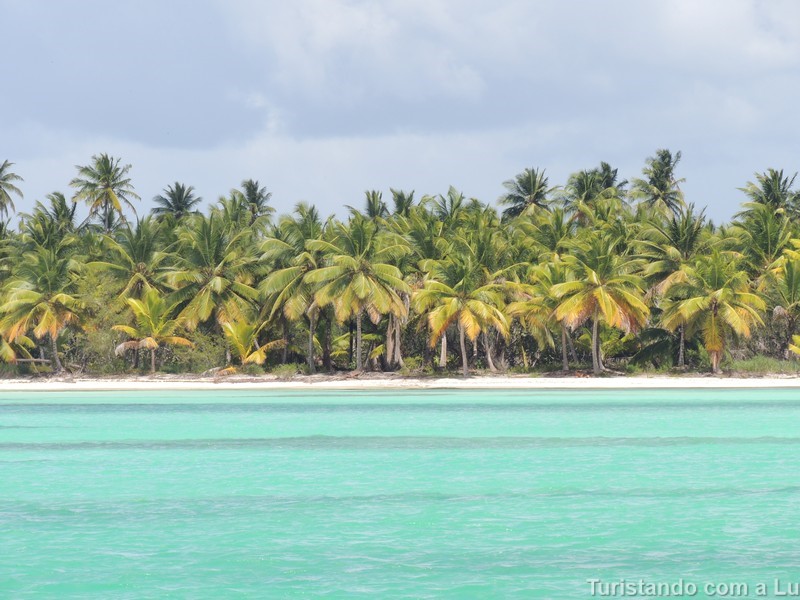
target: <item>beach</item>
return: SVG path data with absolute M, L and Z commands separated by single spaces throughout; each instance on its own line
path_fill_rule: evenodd
M 218 377 L 184 376 L 175 375 L 112 377 L 106 378 L 77 376 L 7 379 L 0 382 L 0 392 L 41 391 L 63 391 L 230 390 L 333 390 L 476 389 L 586 390 L 629 389 L 762 389 L 767 388 L 800 389 L 800 377 L 783 375 L 743 377 L 739 376 L 680 376 L 627 376 L 609 377 L 565 376 L 557 377 L 549 376 L 509 375 L 462 377 L 424 377 L 394 376 L 383 373 L 364 373 L 359 375 L 349 374 L 301 376 L 285 379 L 269 376 L 257 377 L 241 375 Z

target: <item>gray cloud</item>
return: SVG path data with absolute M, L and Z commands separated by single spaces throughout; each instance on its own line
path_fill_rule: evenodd
M 501 194 L 501 182 L 528 166 L 546 167 L 553 183 L 563 183 L 570 172 L 608 160 L 629 177 L 638 175 L 645 158 L 660 146 L 683 150 L 681 169 L 688 199 L 705 206 L 716 220 L 732 216 L 742 199 L 736 188 L 767 166 L 797 170 L 795 102 L 799 90 L 800 35 L 793 29 L 800 16 L 800 5 L 789 0 L 576 1 L 390 0 L 379 2 L 333 0 L 155 2 L 56 2 L 0 0 L 5 25 L 0 50 L 14 60 L 4 77 L 7 91 L 0 96 L 0 127 L 5 155 L 25 178 L 26 205 L 55 189 L 65 189 L 76 165 L 98 152 L 113 152 L 134 165 L 133 178 L 143 198 L 149 198 L 176 179 L 192 184 L 209 201 L 247 177 L 258 178 L 272 190 L 280 210 L 306 198 L 331 212 L 344 204 L 359 204 L 364 188 L 415 187 L 418 193 L 440 193 L 451 183 L 488 202 Z

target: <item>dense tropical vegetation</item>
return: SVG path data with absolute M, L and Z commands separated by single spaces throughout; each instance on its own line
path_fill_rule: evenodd
M 640 176 L 625 182 L 609 164 L 576 172 L 561 186 L 552 184 L 542 169 L 528 168 L 504 182 L 505 193 L 494 208 L 451 187 L 446 193 L 415 198 L 414 192 L 390 189 L 390 203 L 379 190 L 366 191 L 363 208 L 350 207 L 347 217 L 322 219 L 315 206 L 300 202 L 292 213 L 275 217 L 270 192 L 256 180 L 246 180 L 203 213 L 195 188 L 179 181 L 166 185 L 148 214 L 142 214 L 129 166 L 104 153 L 77 167 L 71 197 L 55 191 L 11 222 L 24 181 L 7 159 L 0 166 L 0 362 L 4 373 L 79 371 L 100 374 L 149 371 L 184 372 L 380 370 L 410 372 L 460 370 L 572 371 L 703 370 L 718 372 L 739 362 L 762 356 L 793 371 L 800 342 L 800 192 L 794 188 L 795 176 L 771 168 L 743 185 L 743 207 L 730 224 L 716 225 L 684 198 L 677 172 L 682 153 L 661 149 L 646 161 Z M 75 207 L 86 204 L 89 217 L 80 221 Z

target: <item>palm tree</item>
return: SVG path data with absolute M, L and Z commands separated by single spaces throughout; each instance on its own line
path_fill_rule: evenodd
M 621 196 L 628 181 L 618 181 L 618 169 L 614 169 L 607 162 L 602 162 L 598 168 L 580 171 L 571 175 L 565 188 L 564 207 L 569 212 L 581 223 L 585 223 L 585 212 L 587 208 L 591 208 L 598 198 L 607 198 Z
M 234 354 L 242 366 L 246 364 L 256 364 L 261 365 L 266 361 L 267 353 L 284 345 L 284 340 L 277 340 L 261 345 L 257 342 L 259 335 L 268 322 L 257 324 L 247 321 L 225 322 L 222 327 L 225 338 Z
M 734 254 L 715 250 L 710 254 L 699 257 L 692 268 L 687 270 L 687 282 L 674 284 L 663 304 L 662 322 L 666 328 L 673 331 L 679 326 L 685 324 L 688 331 L 699 331 L 711 360 L 712 372 L 720 373 L 720 363 L 730 335 L 750 336 L 753 325 L 764 324 L 758 312 L 765 309 L 765 303 L 760 297 L 752 292 L 749 278 Z
M 11 196 L 15 195 L 22 199 L 23 194 L 19 188 L 14 185 L 14 182 L 20 182 L 24 180 L 11 170 L 14 164 L 5 159 L 0 166 L 0 219 L 4 219 L 9 213 L 9 206 L 12 211 L 16 209 Z
M 797 173 L 790 176 L 784 176 L 784 171 L 770 168 L 765 173 L 755 173 L 756 182 L 749 182 L 742 188 L 738 188 L 749 198 L 750 202 L 767 205 L 774 210 L 782 209 L 794 217 L 800 208 L 800 191 L 792 190 Z
M 553 285 L 552 292 L 560 302 L 555 311 L 556 318 L 574 329 L 588 320 L 592 321 L 592 350 L 593 372 L 597 376 L 605 370 L 600 351 L 599 326 L 601 322 L 628 333 L 636 332 L 646 321 L 649 311 L 642 298 L 643 279 L 634 274 L 640 266 L 638 261 L 617 251 L 617 241 L 609 236 L 593 236 L 576 244 L 575 254 L 563 258 L 574 274 L 575 280 Z
M 64 195 L 58 191 L 47 195 L 49 207 L 37 201 L 32 214 L 21 213 L 21 229 L 25 245 L 30 249 L 40 246 L 56 250 L 63 247 L 66 239 L 78 233 L 80 228 L 75 221 L 77 205 L 72 202 L 68 202 Z
M 749 273 L 754 277 L 759 279 L 775 266 L 776 262 L 781 258 L 784 251 L 789 245 L 792 235 L 791 224 L 784 208 L 776 208 L 771 204 L 752 202 L 744 204 L 745 210 L 736 215 L 737 222 L 729 231 L 730 235 L 727 240 L 734 250 L 741 251 L 744 256 Z
M 0 307 L 0 329 L 6 332 L 6 339 L 10 342 L 21 340 L 31 329 L 37 340 L 48 336 L 51 344 L 52 359 L 56 372 L 64 371 L 58 352 L 58 336 L 67 325 L 77 323 L 82 303 L 74 294 L 76 279 L 75 264 L 71 257 L 65 256 L 52 249 L 40 247 L 35 251 L 25 253 L 17 271 L 15 279 L 9 283 L 5 301 Z
M 172 345 L 193 346 L 192 342 L 185 338 L 175 335 L 176 330 L 181 326 L 180 321 L 171 317 L 176 308 L 175 304 L 169 306 L 158 290 L 150 288 L 146 291 L 141 299 L 127 298 L 126 302 L 133 313 L 136 326 L 120 325 L 114 325 L 111 329 L 125 333 L 133 339 L 117 346 L 115 354 L 120 355 L 130 349 L 150 349 L 151 364 L 150 373 L 156 373 L 156 350 L 163 344 Z
M 430 341 L 431 348 L 444 335 L 448 327 L 454 323 L 458 324 L 463 376 L 469 376 L 469 367 L 465 336 L 474 342 L 480 333 L 489 327 L 493 327 L 504 336 L 508 334 L 508 322 L 501 308 L 503 304 L 503 293 L 502 286 L 492 283 L 484 283 L 486 276 L 484 270 L 469 255 L 454 254 L 452 259 L 434 262 L 430 266 L 430 273 L 422 289 L 417 290 L 412 297 L 412 305 L 419 313 L 428 313 L 428 324 L 431 332 Z
M 673 155 L 668 149 L 658 149 L 654 157 L 649 157 L 643 170 L 644 179 L 633 179 L 633 196 L 644 200 L 647 205 L 667 210 L 676 214 L 683 203 L 683 195 L 679 185 L 686 180 L 676 178 L 675 170 L 682 156 L 680 150 Z
M 112 157 L 105 153 L 92 156 L 91 165 L 81 166 L 76 166 L 79 175 L 70 182 L 70 186 L 77 189 L 73 199 L 77 201 L 83 201 L 88 204 L 91 216 L 100 215 L 105 231 L 110 232 L 113 215 L 119 215 L 124 223 L 123 204 L 129 207 L 135 214 L 136 210 L 130 200 L 140 199 L 134 190 L 131 180 L 128 175 L 131 165 L 121 165 L 121 159 Z
M 644 277 L 653 282 L 652 293 L 656 296 L 663 296 L 673 284 L 687 281 L 687 267 L 692 265 L 697 256 L 708 249 L 709 241 L 706 232 L 706 224 L 704 210 L 696 214 L 693 204 L 681 207 L 677 213 L 672 215 L 665 225 L 662 221 L 651 221 L 643 231 L 639 242 L 642 247 L 642 254 L 647 263 L 643 271 Z M 682 323 L 678 328 L 679 337 L 678 350 L 678 367 L 683 368 L 685 364 L 685 328 Z
M 241 193 L 243 197 L 251 219 L 249 223 L 252 227 L 256 220 L 263 217 L 268 219 L 276 210 L 268 204 L 272 197 L 272 193 L 267 191 L 266 187 L 261 187 L 257 180 L 248 179 L 241 182 Z
M 253 302 L 258 298 L 258 292 L 253 286 L 258 269 L 252 249 L 246 242 L 250 232 L 246 229 L 234 234 L 218 215 L 212 213 L 210 217 L 199 216 L 190 218 L 183 229 L 179 232 L 176 247 L 172 255 L 173 265 L 165 274 L 166 281 L 175 288 L 170 301 L 181 304 L 182 309 L 179 317 L 190 330 L 213 316 L 219 325 L 232 320 L 243 320 L 253 311 Z
M 384 218 L 389 216 L 388 208 L 386 204 L 382 199 L 382 192 L 375 190 L 367 190 L 365 193 L 365 204 L 364 215 L 371 219 Z
M 414 205 L 414 189 L 409 194 L 403 191 L 390 188 L 394 205 L 393 214 L 408 217 L 411 209 Z
M 549 186 L 548 179 L 545 175 L 545 170 L 539 170 L 535 168 L 527 168 L 513 179 L 505 181 L 503 185 L 508 192 L 499 198 L 499 204 L 509 206 L 503 212 L 504 218 L 509 219 L 525 213 L 536 207 L 549 210 L 549 195 L 557 188 Z
M 177 181 L 172 185 L 170 185 L 163 189 L 163 194 L 155 196 L 152 200 L 158 205 L 151 210 L 152 214 L 160 217 L 167 216 L 171 216 L 175 221 L 179 221 L 184 217 L 191 214 L 198 214 L 194 207 L 202 201 L 202 198 L 195 195 L 195 191 L 193 186 L 187 186 Z
M 766 291 L 770 305 L 774 307 L 772 313 L 774 317 L 786 323 L 786 337 L 783 343 L 783 357 L 788 359 L 788 354 L 800 317 L 800 257 L 786 257 L 781 263 L 775 275 Z
M 315 298 L 320 307 L 332 304 L 337 318 L 341 323 L 352 316 L 356 321 L 356 370 L 363 371 L 362 334 L 362 319 L 365 311 L 374 323 L 379 322 L 382 315 L 391 312 L 401 317 L 407 309 L 398 293 L 410 291 L 399 269 L 390 262 L 409 251 L 408 245 L 400 236 L 380 231 L 376 223 L 356 213 L 347 224 L 338 222 L 333 225 L 333 241 L 311 240 L 307 243 L 308 250 L 325 252 L 327 265 L 307 273 L 304 279 L 306 283 L 319 286 L 315 294 Z
M 161 226 L 149 216 L 137 221 L 135 228 L 128 226 L 118 231 L 114 237 L 104 235 L 102 243 L 106 252 L 107 260 L 89 262 L 87 266 L 105 269 L 111 272 L 120 283 L 122 287 L 119 295 L 123 298 L 134 297 L 139 298 L 146 292 L 161 285 L 161 270 L 167 256 L 160 248 L 160 240 Z
M 320 308 L 314 297 L 316 287 L 307 282 L 306 275 L 322 265 L 323 257 L 321 250 L 308 250 L 308 241 L 322 239 L 323 227 L 316 209 L 300 202 L 295 208 L 296 218 L 287 216 L 281 219 L 275 235 L 262 242 L 262 260 L 270 262 L 278 267 L 261 283 L 260 290 L 271 299 L 270 320 L 281 311 L 288 320 L 295 321 L 305 316 L 308 320 L 309 330 L 307 353 L 307 361 L 310 373 L 315 373 L 314 346 L 314 332 Z
M 552 262 L 532 266 L 525 279 L 530 283 L 520 285 L 509 283 L 512 294 L 517 299 L 508 305 L 507 313 L 510 317 L 517 318 L 533 336 L 539 347 L 552 347 L 554 343 L 551 330 L 556 322 L 555 310 L 560 301 L 552 291 L 555 285 L 572 281 L 572 274 L 557 256 Z M 562 370 L 569 371 L 569 359 L 568 355 L 569 335 L 566 325 L 563 321 L 558 324 L 561 338 Z

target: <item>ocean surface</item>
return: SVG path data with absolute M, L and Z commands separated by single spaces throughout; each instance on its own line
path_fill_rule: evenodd
M 470 391 L 303 392 L 9 393 L 0 390 L 0 598 L 517 598 L 666 597 L 664 585 L 684 585 L 684 597 L 778 597 L 800 583 L 800 392 L 792 390 Z M 603 588 L 621 584 L 662 586 L 658 595 L 638 595 L 649 588 Z M 736 584 L 742 595 L 719 594 L 720 587 Z M 685 585 L 697 585 L 696 593 L 686 595 Z

